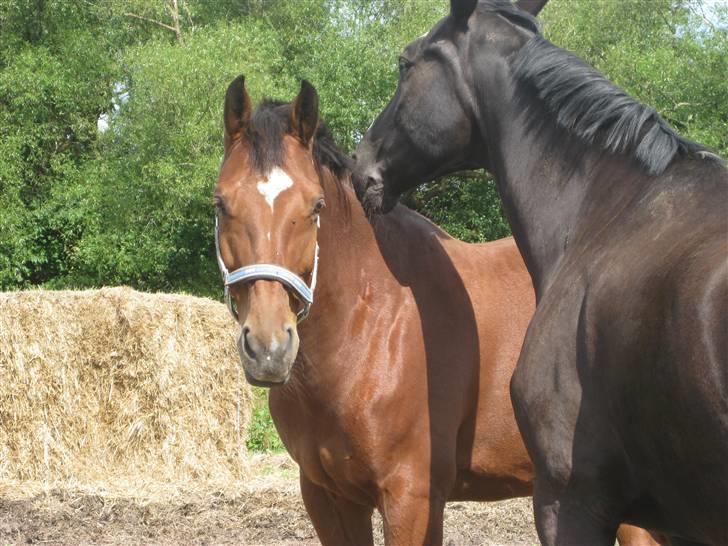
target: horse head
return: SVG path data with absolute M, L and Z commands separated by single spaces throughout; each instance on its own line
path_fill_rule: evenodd
M 399 58 L 399 80 L 394 96 L 369 129 L 356 150 L 357 165 L 354 178 L 357 195 L 369 212 L 387 212 L 392 209 L 403 192 L 435 178 L 455 171 L 488 167 L 487 146 L 488 135 L 483 135 L 478 120 L 480 114 L 475 71 L 487 72 L 490 78 L 498 77 L 499 72 L 506 64 L 502 61 L 539 29 L 533 17 L 546 5 L 546 0 L 521 0 L 513 4 L 508 0 L 487 0 L 478 4 L 478 0 L 451 0 L 451 12 L 427 33 L 408 45 Z
M 312 156 L 312 150 L 318 124 L 318 97 L 315 89 L 306 81 L 302 82 L 300 93 L 292 103 L 266 101 L 254 112 L 241 75 L 231 83 L 226 93 L 224 111 L 224 157 L 214 195 L 217 218 L 217 239 L 218 259 L 224 280 L 228 304 L 241 329 L 237 345 L 246 377 L 251 384 L 262 386 L 282 385 L 288 380 L 299 346 L 297 322 L 305 317 L 313 300 L 318 252 L 317 237 L 318 216 L 324 205 L 323 191 Z

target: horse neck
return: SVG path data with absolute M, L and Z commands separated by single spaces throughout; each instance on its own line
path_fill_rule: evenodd
M 511 80 L 507 69 L 504 65 L 499 77 L 488 76 L 483 97 L 487 97 L 487 104 L 481 103 L 479 124 L 482 134 L 487 135 L 486 144 L 489 170 L 494 174 L 503 203 L 504 212 L 534 283 L 537 297 L 541 294 L 558 268 L 566 252 L 578 237 L 584 219 L 596 213 L 590 205 L 601 199 L 599 213 L 606 218 L 618 203 L 614 196 L 609 194 L 611 180 L 599 180 L 600 165 L 605 160 L 602 151 L 593 149 L 557 128 L 556 123 L 547 117 L 540 124 L 524 114 L 522 99 L 513 92 L 509 96 L 503 89 L 514 90 L 516 83 Z M 627 161 L 620 161 L 618 165 L 611 165 L 610 179 L 633 176 L 637 170 Z M 528 115 L 550 116 L 547 112 L 534 108 Z
M 346 332 L 341 328 L 351 313 L 369 277 L 377 273 L 371 270 L 371 253 L 376 251 L 376 243 L 369 223 L 352 191 L 330 173 L 324 173 L 322 177 L 326 206 L 321 214 L 318 241 L 320 252 L 318 276 L 311 313 L 299 328 L 302 352 L 316 361 L 312 363 L 320 372 L 332 359 L 326 357 L 331 351 L 319 352 L 323 339 L 327 348 L 335 347 L 339 343 L 346 343 Z
M 323 258 L 323 276 L 333 284 L 349 281 L 349 276 L 353 274 L 353 266 L 366 261 L 374 240 L 372 229 L 353 191 L 346 180 L 339 180 L 330 172 L 324 171 L 321 178 L 326 204 L 321 220 L 318 239 L 322 255 L 329 258 Z M 360 272 L 356 271 L 356 276 L 360 277 Z M 327 278 L 334 275 L 332 279 Z

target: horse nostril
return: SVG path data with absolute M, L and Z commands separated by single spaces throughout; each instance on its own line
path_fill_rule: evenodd
M 357 159 L 357 155 L 355 151 L 351 156 L 354 161 L 358 160 Z
M 250 332 L 250 328 L 246 326 L 243 329 L 243 339 L 244 343 L 243 344 L 244 350 L 251 359 L 255 359 L 256 355 L 255 351 L 252 348 L 250 344 L 248 339 L 248 335 Z
M 286 347 L 286 349 L 290 349 L 293 343 L 293 328 L 291 327 L 287 327 L 286 330 L 288 337 Z

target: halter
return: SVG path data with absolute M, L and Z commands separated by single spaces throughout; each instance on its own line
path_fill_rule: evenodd
M 250 283 L 260 279 L 277 281 L 293 292 L 296 297 L 303 303 L 303 308 L 297 313 L 297 320 L 300 324 L 308 315 L 313 301 L 313 296 L 316 284 L 319 254 L 319 246 L 317 241 L 315 248 L 315 254 L 310 286 L 299 276 L 287 269 L 273 264 L 260 263 L 242 267 L 229 272 L 224 263 L 220 252 L 218 216 L 215 216 L 215 242 L 218 265 L 223 278 L 225 302 L 234 319 L 238 321 L 238 315 L 233 303 L 229 289 L 230 285 L 238 283 Z M 317 217 L 317 227 L 320 227 L 320 221 Z

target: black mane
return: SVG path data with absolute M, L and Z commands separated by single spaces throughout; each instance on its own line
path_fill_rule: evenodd
M 594 144 L 609 152 L 629 154 L 634 158 L 652 175 L 661 174 L 676 156 L 690 156 L 717 157 L 704 147 L 677 134 L 655 110 L 640 103 L 573 54 L 555 46 L 537 34 L 528 41 L 514 57 L 512 68 L 516 79 L 527 89 L 533 89 L 546 108 L 555 118 L 558 126 L 587 144 Z
M 291 120 L 291 104 L 275 100 L 266 99 L 258 107 L 254 113 L 248 126 L 246 135 L 250 148 L 250 156 L 253 166 L 258 172 L 265 173 L 269 172 L 273 167 L 282 165 L 284 159 L 283 154 L 283 136 L 292 133 Z M 320 121 L 314 140 L 313 154 L 317 168 L 324 167 L 328 168 L 337 179 L 344 180 L 351 169 L 351 159 L 340 150 L 325 124 Z

